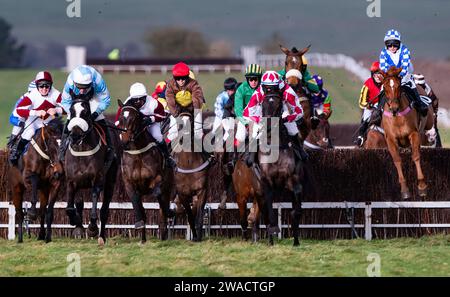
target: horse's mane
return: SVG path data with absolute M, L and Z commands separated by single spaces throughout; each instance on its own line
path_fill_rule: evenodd
M 60 117 L 57 117 L 50 121 L 48 124 L 49 127 L 56 131 L 56 132 L 61 134 L 63 130 L 64 125 Z

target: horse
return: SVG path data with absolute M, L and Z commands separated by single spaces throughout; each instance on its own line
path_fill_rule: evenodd
M 210 159 L 204 159 L 202 152 L 195 151 L 194 128 L 194 117 L 191 111 L 185 109 L 180 111 L 177 118 L 182 119 L 184 126 L 176 140 L 171 142 L 172 149 L 172 153 L 177 165 L 174 175 L 174 183 L 175 191 L 178 196 L 179 201 L 184 208 L 187 215 L 192 234 L 192 240 L 195 242 L 201 242 L 203 234 L 203 220 L 204 210 L 207 199 L 207 195 Z M 184 146 L 180 149 L 177 149 L 178 146 Z
M 382 125 L 385 131 L 385 137 L 388 149 L 393 160 L 398 174 L 401 191 L 401 197 L 404 199 L 410 199 L 411 195 L 402 170 L 402 161 L 399 152 L 399 147 L 411 147 L 412 153 L 412 159 L 416 167 L 418 183 L 418 192 L 420 197 L 425 197 L 427 192 L 427 187 L 420 163 L 420 144 L 419 121 L 419 116 L 417 112 L 411 108 L 410 103 L 406 95 L 401 86 L 401 79 L 399 75 L 402 69 L 401 68 L 391 67 L 384 76 L 383 84 L 384 92 L 384 110 L 382 120 Z
M 303 143 L 303 144 L 306 149 L 319 150 L 328 149 L 333 147 L 330 137 L 330 125 L 328 120 L 331 115 L 331 112 L 328 114 L 318 111 L 316 108 L 315 111 L 316 115 L 319 120 L 318 125 L 312 129 L 311 129 Z
M 39 210 L 40 218 L 40 228 L 38 240 L 45 240 L 46 243 L 51 242 L 52 238 L 52 234 L 51 225 L 53 221 L 53 215 L 54 205 L 57 199 L 59 190 L 61 186 L 63 174 L 62 164 L 58 161 L 58 144 L 57 140 L 60 139 L 62 132 L 62 124 L 60 119 L 54 119 L 37 131 L 31 141 L 27 151 L 23 156 L 20 168 L 13 166 L 9 166 L 9 183 L 12 195 L 12 199 L 16 210 L 16 220 L 18 223 L 18 242 L 23 243 L 23 226 L 24 216 L 22 204 L 23 204 L 23 196 L 26 189 L 31 190 L 31 207 L 27 212 L 28 217 L 34 221 L 37 217 L 36 205 L 39 195 L 40 206 Z M 46 230 L 43 222 L 47 224 Z
M 381 125 L 371 124 L 367 132 L 366 139 L 362 147 L 365 149 L 382 149 L 387 148 L 387 145 L 385 137 L 385 132 Z
M 81 189 L 91 189 L 92 208 L 90 212 L 90 221 L 87 232 L 89 237 L 95 237 L 99 235 L 98 240 L 99 247 L 106 243 L 105 229 L 109 214 L 109 207 L 113 194 L 116 177 L 120 164 L 120 149 L 119 145 L 118 134 L 115 130 L 111 130 L 111 140 L 116 152 L 116 157 L 112 160 L 111 164 L 105 164 L 105 159 L 107 152 L 107 147 L 104 138 L 104 131 L 101 126 L 93 121 L 91 114 L 91 110 L 89 100 L 85 99 L 74 99 L 71 104 L 70 111 L 71 117 L 68 123 L 69 136 L 69 146 L 65 153 L 65 162 L 64 166 L 66 174 L 66 195 L 67 205 L 66 212 L 69 218 L 70 224 L 75 226 L 74 233 L 74 237 L 81 237 L 84 231 L 82 223 L 82 215 L 84 204 L 82 199 L 77 201 L 75 210 L 75 195 Z M 103 191 L 103 202 L 100 211 L 100 220 L 101 224 L 100 235 L 97 223 L 97 204 Z
M 307 96 L 302 84 L 302 81 L 298 77 L 292 76 L 288 78 L 287 77 L 286 81 L 296 93 L 298 95 L 303 111 L 304 116 L 303 121 L 299 128 L 303 141 L 307 136 L 311 130 L 312 126 L 311 119 L 311 111 L 312 109 L 310 101 Z M 305 66 L 303 63 L 303 55 L 311 48 L 309 46 L 299 51 L 294 47 L 290 50 L 280 45 L 281 51 L 286 54 L 285 65 L 285 72 L 287 73 L 289 70 L 294 69 L 303 72 Z
M 302 163 L 295 161 L 295 153 L 292 147 L 286 139 L 289 139 L 287 131 L 284 125 L 278 122 L 279 128 L 279 135 L 272 135 L 271 129 L 269 123 L 267 125 L 267 139 L 273 149 L 275 137 L 279 137 L 280 145 L 274 149 L 279 150 L 279 158 L 274 162 L 268 160 L 268 153 L 258 149 L 258 160 L 261 184 L 264 197 L 265 205 L 263 209 L 265 213 L 265 217 L 268 218 L 267 231 L 270 245 L 273 245 L 273 234 L 280 232 L 277 219 L 273 211 L 273 200 L 275 193 L 284 197 L 288 196 L 292 198 L 293 209 L 290 214 L 292 219 L 292 226 L 294 241 L 294 246 L 299 246 L 299 223 L 301 211 L 301 200 L 303 193 L 303 189 L 306 184 L 306 173 L 305 168 Z M 266 120 L 272 122 L 273 117 L 281 120 L 283 102 L 279 93 L 270 93 L 266 95 L 262 104 L 262 114 L 264 118 L 271 117 Z
M 124 104 L 118 99 L 118 104 L 122 108 L 119 118 L 119 126 L 122 130 L 120 133 L 120 140 L 123 147 L 122 156 L 121 169 L 126 192 L 129 198 L 131 198 L 135 214 L 135 227 L 137 230 L 141 229 L 141 244 L 146 242 L 145 226 L 146 218 L 145 211 L 142 200 L 142 195 L 146 195 L 151 194 L 156 197 L 160 207 L 160 220 L 159 227 L 161 240 L 166 240 L 168 235 L 167 223 L 168 217 L 173 217 L 174 213 L 170 209 L 171 188 L 173 181 L 173 170 L 164 164 L 164 157 L 156 145 L 155 139 L 148 132 L 148 126 L 143 124 L 143 117 L 139 110 L 142 106 L 144 102 L 137 102 L 130 100 Z

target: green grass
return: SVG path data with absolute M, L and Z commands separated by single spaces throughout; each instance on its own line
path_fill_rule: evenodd
M 252 244 L 235 239 L 210 239 L 200 243 L 194 243 L 183 240 L 175 240 L 162 242 L 152 238 L 144 245 L 138 245 L 137 239 L 128 239 L 117 237 L 110 239 L 104 248 L 98 248 L 96 240 L 80 240 L 56 238 L 54 242 L 48 244 L 27 238 L 23 244 L 18 244 L 12 241 L 0 240 L 0 276 L 65 276 L 68 265 L 67 254 L 78 253 L 81 260 L 81 276 L 88 276 L 367 276 L 367 266 L 373 262 L 366 259 L 371 252 L 379 254 L 381 261 L 381 276 L 450 276 L 450 254 L 448 250 L 450 243 L 450 236 L 439 235 L 417 239 L 406 238 L 387 240 L 375 240 L 368 242 L 362 239 L 354 240 L 318 241 L 304 240 L 299 248 L 291 247 L 292 240 L 277 241 L 274 247 L 268 247 L 265 241 L 257 244 Z

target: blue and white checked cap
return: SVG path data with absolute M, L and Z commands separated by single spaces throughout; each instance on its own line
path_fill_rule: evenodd
M 392 29 L 388 31 L 387 32 L 384 38 L 384 42 L 386 42 L 388 40 L 396 40 L 401 41 L 401 34 L 396 30 Z

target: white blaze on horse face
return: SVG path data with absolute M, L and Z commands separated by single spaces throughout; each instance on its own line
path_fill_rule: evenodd
M 392 90 L 393 92 L 394 90 L 394 86 L 395 84 L 393 80 L 394 79 L 390 79 L 390 86 Z
M 68 126 L 68 130 L 71 131 L 73 127 L 77 126 L 79 127 L 85 132 L 88 130 L 89 126 L 87 122 L 83 119 L 80 117 L 81 113 L 84 109 L 84 108 L 81 103 L 77 103 L 74 105 L 75 113 L 75 117 L 71 118 L 71 119 Z
M 84 109 L 81 103 L 77 103 L 74 105 L 75 113 L 76 113 L 75 117 L 80 117 L 81 112 L 84 110 Z
M 125 111 L 124 113 L 124 117 L 125 119 L 128 118 L 129 114 L 129 111 Z

